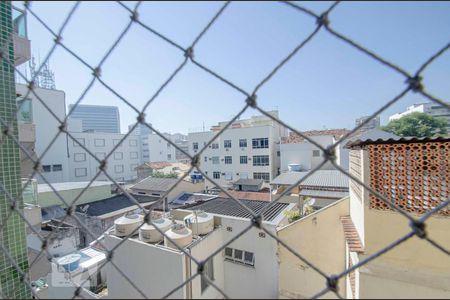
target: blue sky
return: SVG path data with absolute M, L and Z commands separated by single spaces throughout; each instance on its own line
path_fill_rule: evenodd
M 322 30 L 258 92 L 258 103 L 266 110 L 278 109 L 282 119 L 299 130 L 331 128 L 353 128 L 355 118 L 372 113 L 405 88 L 403 77 Z M 195 59 L 249 92 L 296 46 L 315 29 L 315 21 L 311 18 L 279 2 L 240 2 L 229 5 L 222 15 L 195 47 Z M 450 41 L 450 2 L 343 2 L 331 13 L 330 20 L 333 28 L 410 72 L 414 72 L 422 63 Z M 244 96 L 189 62 L 173 81 L 147 109 L 147 120 L 161 131 L 186 133 L 190 130 L 200 129 L 204 123 L 206 128 L 220 121 L 228 120 L 242 108 L 245 102 Z M 138 25 L 134 23 L 130 30 L 102 67 L 102 79 L 140 109 L 184 59 L 183 53 Z M 129 13 L 117 3 L 101 2 L 81 3 L 63 34 L 63 43 L 92 65 L 96 65 L 125 27 L 129 19 Z M 219 9 L 223 2 L 144 2 L 138 11 L 141 21 L 184 47 L 188 46 Z M 57 89 L 65 91 L 67 105 L 75 102 L 91 79 L 91 72 L 59 46 L 50 60 L 50 67 L 55 72 Z M 450 97 L 450 51 L 446 52 L 424 72 L 424 85 L 430 93 L 448 101 Z M 81 103 L 115 105 L 120 109 L 122 132 L 137 119 L 135 112 L 100 84 L 96 83 Z M 69 2 L 32 2 L 31 8 L 56 32 L 73 4 Z M 28 33 L 34 56 L 43 60 L 53 43 L 52 35 L 29 14 L 28 19 Z M 404 110 L 408 105 L 428 101 L 417 94 L 411 93 L 381 115 L 382 123 L 386 123 L 388 115 Z M 326 9 L 332 2 L 305 2 L 301 4 L 318 13 Z M 249 108 L 244 117 L 258 113 Z M 126 2 L 131 8 L 135 2 Z M 14 2 L 19 8 L 23 4 Z

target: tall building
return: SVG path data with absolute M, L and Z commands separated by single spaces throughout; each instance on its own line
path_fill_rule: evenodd
M 140 154 L 139 152 L 140 160 L 140 164 L 150 161 L 149 158 L 149 143 L 148 138 L 151 133 L 152 135 L 152 130 L 148 127 L 144 125 L 140 124 L 139 123 L 131 134 L 138 137 L 139 144 L 140 146 Z M 129 131 L 133 128 L 134 124 L 132 124 L 127 127 Z
M 380 118 L 381 117 L 377 116 L 373 118 L 359 129 L 365 131 L 375 129 L 379 127 L 380 127 Z M 371 117 L 369 116 L 362 116 L 364 117 L 357 118 L 355 121 L 355 126 L 358 126 L 365 121 Z
M 22 274 L 16 269 L 17 265 L 23 273 L 28 274 L 29 268 L 26 239 L 25 224 L 18 213 L 14 212 L 11 214 L 11 204 L 10 195 L 15 201 L 15 210 L 23 211 L 23 200 L 21 194 L 20 153 L 19 146 L 15 143 L 14 139 L 18 140 L 18 126 L 15 118 L 16 102 L 14 68 L 8 62 L 12 62 L 16 67 L 30 59 L 30 41 L 27 39 L 25 13 L 12 8 L 11 1 L 1 1 L 0 6 L 0 47 L 4 51 L 3 58 L 0 62 L 0 118 L 5 122 L 12 125 L 9 129 L 8 135 L 1 134 L 0 153 L 0 180 L 2 187 L 0 194 L 0 221 L 2 225 L 0 232 L 0 244 L 3 248 L 0 252 L 0 289 L 2 298 L 31 298 L 31 292 L 26 283 L 21 280 Z M 4 188 L 8 193 L 3 192 Z
M 202 153 L 200 162 L 201 162 L 200 168 L 204 171 L 220 185 L 224 187 L 231 187 L 233 182 L 239 179 L 262 179 L 267 183 L 279 174 L 280 170 L 280 144 L 281 138 L 287 136 L 287 130 L 278 123 L 265 116 L 254 116 L 249 119 L 235 121 L 230 127 L 226 130 Z M 211 131 L 188 133 L 189 149 L 190 155 L 195 155 L 229 122 L 221 122 L 218 125 L 211 127 Z M 215 184 L 209 183 L 205 183 L 205 189 L 213 188 Z M 272 111 L 271 114 L 278 118 L 278 111 Z
M 82 119 L 82 131 L 113 133 L 120 133 L 120 117 L 118 107 L 112 106 L 88 105 L 80 105 L 80 104 L 75 107 L 69 118 L 76 119 Z M 69 107 L 69 111 L 73 110 L 74 105 L 72 103 Z
M 148 161 L 153 162 L 159 162 L 163 161 L 172 162 L 176 162 L 176 148 L 170 143 L 165 140 L 157 134 L 149 134 L 148 137 L 148 144 L 149 156 Z M 172 135 L 168 133 L 162 133 L 166 138 L 172 141 Z
M 395 120 L 414 112 L 419 112 L 428 114 L 434 117 L 439 117 L 447 119 L 447 127 L 450 132 L 450 109 L 436 103 L 429 102 L 429 103 L 414 104 L 408 107 L 407 107 L 406 111 L 389 116 L 389 121 Z

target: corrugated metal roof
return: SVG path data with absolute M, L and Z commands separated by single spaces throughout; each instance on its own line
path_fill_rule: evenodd
M 89 216 L 99 216 L 116 211 L 122 210 L 122 209 L 136 205 L 136 203 L 123 194 L 121 194 L 109 198 L 89 203 L 77 205 L 76 207 L 76 211 L 81 213 L 85 213 Z M 140 203 L 146 203 L 158 200 L 159 198 L 144 196 L 132 195 Z
M 178 179 L 172 178 L 163 178 L 149 177 L 139 182 L 130 188 L 131 189 L 149 190 L 152 191 L 163 191 L 163 192 L 167 191 L 174 185 L 178 182 Z
M 381 129 L 374 129 L 354 135 L 348 139 L 345 145 L 346 148 L 350 148 L 355 146 L 359 146 L 367 144 L 390 143 L 402 143 L 425 142 L 441 142 L 450 140 L 450 134 L 445 137 L 401 137 L 392 133 L 380 130 Z
M 313 190 L 307 189 L 302 189 L 299 194 L 299 195 L 303 196 L 316 197 L 321 198 L 325 198 L 340 199 L 348 196 L 349 194 L 348 192 L 334 191 Z
M 263 182 L 263 180 L 261 179 L 239 179 L 232 184 L 237 185 L 245 185 L 258 186 L 262 184 Z
M 210 213 L 229 216 L 235 217 L 246 218 L 251 218 L 251 214 L 245 209 L 237 203 L 234 199 L 226 198 L 218 198 L 207 201 L 201 204 L 191 206 L 186 209 L 193 210 L 203 210 Z M 263 216 L 265 221 L 272 221 L 290 204 L 286 203 L 275 203 L 269 210 L 265 212 Z M 269 203 L 267 201 L 247 200 L 239 200 L 256 214 L 261 212 Z
M 341 172 L 337 170 L 317 170 L 302 182 L 299 186 L 306 186 L 329 187 L 348 188 L 349 184 L 349 179 L 346 175 Z M 305 171 L 303 172 L 289 172 L 283 173 L 276 177 L 270 184 L 285 185 L 291 185 L 295 183 L 308 174 L 311 171 Z

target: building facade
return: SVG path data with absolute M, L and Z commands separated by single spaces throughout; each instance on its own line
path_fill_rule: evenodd
M 176 148 L 170 143 L 165 140 L 157 134 L 149 134 L 148 137 L 148 154 L 149 152 L 148 161 L 151 162 L 159 162 L 163 161 L 170 162 L 176 162 Z M 162 134 L 169 140 L 173 141 L 172 135 L 168 133 Z M 144 147 L 143 152 L 145 148 Z
M 90 105 L 78 104 L 75 108 L 72 103 L 69 107 L 69 112 L 72 111 L 69 118 L 76 119 L 82 119 L 82 131 L 84 132 L 88 131 L 92 132 L 115 133 L 120 133 L 120 117 L 118 107 L 114 106 L 110 106 Z
M 226 187 L 232 187 L 232 183 L 239 179 L 262 179 L 267 183 L 279 173 L 280 164 L 279 160 L 280 142 L 281 138 L 287 135 L 286 129 L 278 123 L 267 117 L 263 116 L 255 116 L 249 119 L 236 121 L 216 139 L 213 142 L 202 154 L 200 158 L 201 163 L 200 168 L 210 177 L 221 186 Z M 196 155 L 215 135 L 220 130 L 228 123 L 226 122 L 220 122 L 217 126 L 213 126 L 210 131 L 190 133 L 188 134 L 189 150 L 189 155 Z M 213 188 L 215 185 L 211 183 L 207 183 L 205 187 L 207 189 Z M 272 111 L 271 114 L 278 118 L 278 111 Z
M 379 127 L 380 127 L 380 116 L 376 116 L 373 118 L 367 123 L 360 128 L 360 130 L 366 131 L 367 130 L 375 129 Z M 359 126 L 361 124 L 370 118 L 370 116 L 362 116 L 364 117 L 357 118 L 355 121 L 355 127 Z
M 445 118 L 447 121 L 448 126 L 447 127 L 448 131 L 450 131 L 450 109 L 436 103 L 429 102 L 429 103 L 414 104 L 408 107 L 407 107 L 406 111 L 399 113 L 394 114 L 389 117 L 389 121 L 395 120 L 414 112 L 419 112 L 428 114 L 434 117 L 438 117 Z

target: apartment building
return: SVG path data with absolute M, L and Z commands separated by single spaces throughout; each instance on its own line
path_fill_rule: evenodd
M 141 164 L 149 161 L 149 150 L 148 137 L 151 133 L 152 135 L 152 130 L 148 127 L 144 125 L 140 124 L 138 124 L 135 128 L 131 134 L 136 136 L 138 137 L 141 151 L 140 152 L 140 162 Z M 134 124 L 132 124 L 127 127 L 129 131 L 133 128 Z
M 224 187 L 232 187 L 234 181 L 241 179 L 263 179 L 266 184 L 271 180 L 278 175 L 280 167 L 280 140 L 287 135 L 287 129 L 265 116 L 254 116 L 249 119 L 241 120 L 236 121 L 216 139 L 213 142 L 202 154 L 200 158 L 201 163 L 200 168 L 204 171 L 220 185 Z M 221 122 L 217 125 L 212 127 L 210 131 L 189 133 L 188 136 L 190 155 L 195 155 L 229 122 Z M 211 189 L 215 185 L 211 183 L 206 183 L 205 189 Z M 278 119 L 278 111 L 271 111 L 270 114 Z
M 78 104 L 75 108 L 73 104 L 69 104 L 69 111 L 73 111 L 72 112 L 69 117 L 73 119 L 78 119 L 82 121 L 82 131 L 85 132 L 89 131 L 90 132 L 118 133 L 120 133 L 120 117 L 118 107 L 114 106 L 90 105 Z
M 177 162 L 176 155 L 176 148 L 170 143 L 165 140 L 157 134 L 149 134 L 148 137 L 148 151 L 149 155 L 148 160 L 150 162 L 159 162 L 163 161 L 172 162 Z M 164 136 L 171 141 L 173 141 L 172 135 L 168 133 L 163 133 Z M 146 149 L 144 147 L 143 151 Z
M 60 134 L 53 143 L 50 148 L 47 149 L 53 139 L 59 132 L 59 122 L 52 114 L 49 109 L 57 116 L 59 120 L 64 120 L 66 115 L 65 100 L 65 93 L 60 90 L 48 89 L 37 87 L 34 88 L 34 93 L 27 94 L 28 87 L 23 84 L 16 84 L 17 101 L 21 106 L 18 117 L 21 123 L 33 124 L 35 135 L 34 152 L 38 158 L 39 156 L 42 168 L 41 172 L 48 182 L 52 183 L 69 181 L 68 150 L 68 137 L 64 134 Z M 34 177 L 41 183 L 45 182 L 38 174 Z M 41 155 L 48 149 L 44 156 Z
M 137 179 L 137 173 L 136 169 L 140 161 L 139 157 L 140 149 L 138 139 L 131 135 L 121 142 L 125 138 L 125 134 L 103 133 L 71 132 L 75 139 L 84 146 L 100 160 L 104 159 L 117 145 L 121 144 L 108 158 L 106 171 L 115 181 L 131 181 Z M 89 181 L 98 173 L 99 162 L 85 150 L 74 140 L 70 140 L 68 145 L 69 151 L 69 155 L 70 181 Z M 95 180 L 110 180 L 103 172 Z
M 375 129 L 380 127 L 380 116 L 375 116 L 375 117 L 370 119 L 370 121 L 369 121 L 359 129 L 365 131 L 368 130 Z M 361 124 L 370 118 L 370 116 L 362 116 L 364 117 L 357 118 L 355 121 L 355 127 L 359 126 Z
M 445 118 L 448 124 L 448 130 L 450 133 L 450 109 L 448 108 L 433 102 L 424 103 L 414 104 L 408 107 L 407 107 L 406 111 L 394 114 L 389 117 L 389 121 L 395 120 L 414 112 L 419 112 L 428 114 L 434 117 L 438 117 Z

